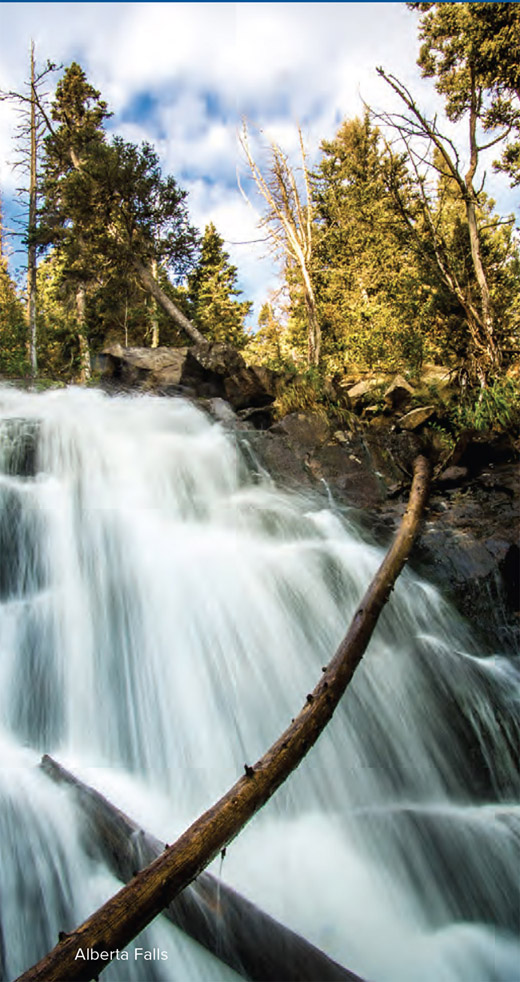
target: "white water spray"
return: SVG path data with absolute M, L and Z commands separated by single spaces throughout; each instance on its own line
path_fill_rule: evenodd
M 245 764 L 259 757 L 297 712 L 345 632 L 354 609 L 381 560 L 381 553 L 318 500 L 280 492 L 266 479 L 251 475 L 231 437 L 183 400 L 113 398 L 74 389 L 37 396 L 6 389 L 0 391 L 0 947 L 3 977 L 10 980 L 42 955 L 117 888 L 116 882 L 84 853 L 69 797 L 35 769 L 40 753 L 52 753 L 168 843 L 235 781 Z M 227 851 L 221 874 L 244 894 L 362 976 L 377 982 L 512 982 L 518 979 L 518 790 L 515 755 L 518 718 L 514 663 L 502 657 L 479 659 L 464 626 L 436 590 L 408 573 L 403 574 L 362 664 L 331 724 L 305 762 Z M 235 974 L 160 919 L 135 944 L 168 951 L 167 961 L 112 963 L 106 980 L 225 982 Z

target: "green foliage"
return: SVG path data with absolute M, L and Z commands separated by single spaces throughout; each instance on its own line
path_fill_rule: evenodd
M 67 284 L 63 275 L 64 255 L 55 249 L 40 263 L 37 274 L 38 311 L 37 315 L 38 355 L 39 371 L 48 378 L 66 380 L 77 377 L 79 371 L 80 357 L 76 315 L 73 298 L 67 288 Z
M 307 368 L 303 373 L 287 379 L 282 392 L 277 396 L 274 407 L 276 417 L 281 418 L 291 412 L 312 412 L 321 416 L 325 419 L 332 420 L 338 425 L 350 428 L 355 424 L 355 416 L 338 396 L 335 386 L 330 379 L 324 377 L 322 370 L 315 367 Z
M 495 381 L 479 392 L 477 397 L 473 391 L 471 401 L 458 406 L 453 416 L 454 423 L 459 428 L 467 428 L 479 431 L 496 431 L 506 430 L 520 425 L 520 386 L 517 378 L 504 377 Z
M 211 222 L 206 228 L 202 241 L 200 258 L 194 270 L 188 275 L 186 297 L 193 321 L 202 333 L 210 340 L 229 343 L 241 349 L 248 342 L 248 336 L 245 331 L 244 322 L 252 306 L 251 302 L 237 300 L 241 293 L 237 286 L 237 268 L 229 263 L 229 254 L 223 249 L 224 241 Z
M 344 120 L 334 140 L 322 143 L 323 156 L 312 178 L 315 246 L 311 269 L 322 332 L 321 371 L 330 377 L 352 369 L 419 373 L 423 361 L 477 367 L 478 330 L 475 326 L 480 300 L 480 288 L 473 259 L 466 208 L 458 182 L 438 147 L 433 155 L 429 181 L 412 178 L 405 159 L 389 149 L 366 113 L 363 119 Z M 510 224 L 502 224 L 493 211 L 493 203 L 482 191 L 474 205 L 477 217 L 480 252 L 487 279 L 494 318 L 493 333 L 507 364 L 514 355 L 516 330 L 520 321 L 520 259 Z M 282 370 L 289 362 L 298 367 L 305 365 L 307 342 L 307 310 L 298 272 L 288 259 L 285 276 L 290 302 L 287 318 L 280 319 L 267 304 L 261 311 L 258 333 L 248 347 L 248 357 Z
M 23 377 L 29 374 L 29 364 L 27 346 L 27 329 L 23 306 L 16 293 L 15 285 L 9 276 L 4 262 L 0 257 L 0 373 L 8 377 Z
M 306 320 L 298 320 L 293 317 L 287 318 L 285 309 L 276 306 L 274 301 L 263 303 L 258 319 L 258 330 L 250 338 L 244 352 L 244 356 L 249 364 L 261 364 L 276 371 L 295 374 L 300 369 L 304 372 L 307 365 L 308 333 Z
M 344 121 L 334 140 L 322 143 L 323 156 L 313 180 L 317 220 L 316 283 L 322 321 L 324 362 L 329 373 L 340 371 L 348 364 L 370 369 L 383 368 L 391 370 L 406 366 L 417 369 L 427 353 L 426 331 L 432 316 L 428 310 L 430 298 L 422 283 L 422 267 L 418 260 L 412 236 L 398 212 L 391 185 L 398 184 L 405 199 L 409 198 L 409 180 L 403 160 L 382 147 L 381 136 L 366 113 L 364 118 Z
M 434 77 L 437 90 L 446 97 L 446 112 L 453 121 L 459 121 L 470 109 L 476 83 L 478 113 L 485 130 L 501 130 L 505 139 L 511 130 L 516 133 L 516 137 L 506 145 L 499 168 L 508 172 L 514 185 L 520 183 L 520 60 L 518 56 L 520 40 L 520 9 L 517 3 L 409 3 L 408 6 L 421 12 L 420 38 L 423 42 L 419 62 L 426 77 Z
M 88 81 L 84 72 L 77 63 L 73 62 L 65 71 L 57 86 L 51 110 L 51 118 L 56 125 L 46 139 L 46 180 L 60 183 L 62 176 L 75 168 L 74 157 L 79 162 L 92 155 L 93 149 L 103 141 L 103 123 L 111 115 L 99 92 Z
M 176 289 L 168 282 L 168 271 L 178 281 L 192 268 L 198 249 L 199 235 L 189 221 L 185 194 L 172 177 L 162 175 L 157 152 L 148 144 L 137 147 L 117 137 L 108 144 L 103 126 L 108 115 L 106 105 L 76 63 L 67 69 L 57 89 L 52 111 L 55 128 L 46 141 L 42 202 L 37 239 L 41 252 L 54 248 L 54 262 L 45 274 L 54 276 L 51 321 L 44 329 L 45 357 L 54 370 L 74 372 L 77 362 L 73 337 L 83 332 L 94 351 L 110 340 L 144 344 L 158 337 L 178 343 L 178 334 L 139 286 L 138 265 L 154 270 L 161 287 L 171 298 Z M 86 298 L 86 328 L 79 327 L 75 307 L 79 289 Z M 65 348 L 63 358 L 57 357 L 59 343 Z M 49 319 L 49 310 L 40 313 L 44 321 Z
M 136 255 L 145 263 L 155 262 L 172 272 L 177 279 L 183 276 L 192 268 L 199 247 L 199 237 L 196 229 L 190 224 L 186 205 L 187 193 L 180 189 L 172 175 L 163 176 L 156 151 L 146 142 L 139 147 L 115 137 L 110 145 L 104 145 L 101 153 L 92 160 L 92 175 L 101 200 L 101 214 L 96 215 L 95 232 L 105 256 L 108 254 L 112 263 L 132 265 Z
M 310 369 L 304 374 L 287 383 L 282 391 L 277 397 L 274 404 L 276 418 L 282 418 L 289 413 L 301 411 L 314 412 L 326 418 L 327 414 L 323 399 L 323 386 L 322 375 L 314 369 Z

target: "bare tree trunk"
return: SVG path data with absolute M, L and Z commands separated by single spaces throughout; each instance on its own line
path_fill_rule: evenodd
M 280 253 L 294 262 L 302 281 L 307 319 L 308 365 L 314 367 L 319 365 L 321 345 L 321 331 L 311 274 L 311 265 L 313 254 L 313 208 L 306 157 L 301 129 L 298 130 L 305 192 L 305 201 L 298 187 L 294 172 L 289 165 L 287 157 L 275 143 L 271 142 L 272 160 L 269 177 L 265 178 L 253 157 L 249 146 L 247 128 L 244 123 L 241 141 L 256 187 L 268 206 L 268 213 L 260 223 L 266 227 L 274 245 Z
M 308 326 L 308 358 L 309 366 L 318 367 L 320 359 L 321 345 L 321 329 L 319 323 L 314 294 L 312 290 L 309 292 L 306 288 L 305 293 L 305 298 Z
M 29 344 L 31 371 L 33 377 L 37 375 L 36 314 L 37 267 L 36 256 L 36 247 L 32 238 L 36 225 L 37 203 L 37 136 L 35 67 L 34 42 L 31 40 L 30 53 L 30 145 L 28 234 L 29 232 L 27 283 L 27 318 L 29 330 Z
M 450 139 L 439 132 L 436 119 L 429 121 L 419 109 L 407 88 L 393 76 L 387 75 L 381 68 L 377 69 L 378 74 L 391 86 L 409 110 L 410 116 L 380 114 L 379 118 L 396 129 L 403 141 L 418 177 L 417 161 L 423 162 L 423 152 L 414 152 L 411 142 L 413 136 L 426 137 L 441 155 L 448 173 L 459 189 L 460 199 L 464 204 L 469 235 L 472 265 L 477 283 L 480 302 L 477 311 L 468 288 L 463 289 L 452 274 L 446 272 L 446 263 L 440 259 L 436 230 L 431 220 L 423 189 L 419 188 L 423 203 L 423 210 L 432 233 L 432 240 L 439 268 L 448 287 L 452 289 L 467 315 L 474 356 L 481 384 L 485 386 L 487 373 L 499 369 L 501 362 L 501 354 L 494 335 L 494 318 L 489 288 L 482 258 L 481 236 L 479 230 L 477 216 L 478 197 L 474 187 L 474 181 L 482 149 L 477 142 L 477 124 L 481 107 L 481 95 L 476 84 L 474 69 L 471 65 L 471 98 L 469 110 L 469 166 L 465 176 L 461 171 L 458 153 Z
M 281 978 L 301 982 L 318 979 L 322 982 L 362 982 L 357 977 L 304 939 L 271 917 L 212 874 L 204 872 L 174 900 L 163 912 L 166 917 L 220 960 L 248 979 L 258 982 L 278 982 Z M 86 820 L 87 848 L 94 846 L 95 856 L 100 856 L 119 879 L 128 882 L 137 871 L 148 865 L 164 852 L 165 845 L 146 832 L 92 787 L 86 785 L 46 754 L 39 765 L 53 781 L 71 788 Z
M 90 353 L 86 333 L 86 292 L 84 284 L 80 284 L 77 288 L 76 293 L 76 308 L 78 323 L 78 337 L 80 357 L 80 381 L 84 384 L 90 380 L 91 376 L 91 364 Z
M 395 539 L 359 606 L 346 636 L 298 715 L 280 737 L 254 766 L 245 765 L 245 773 L 223 797 L 191 825 L 172 846 L 69 935 L 63 937 L 52 951 L 20 977 L 18 982 L 73 982 L 92 978 L 90 963 L 75 959 L 79 948 L 103 951 L 123 948 L 231 842 L 251 818 L 268 800 L 304 758 L 330 720 L 366 649 L 382 609 L 409 554 L 417 531 L 428 492 L 430 469 L 429 461 L 420 456 L 415 461 L 413 482 L 408 506 Z M 100 969 L 107 963 L 96 962 L 96 967 Z
M 500 353 L 494 338 L 494 320 L 489 289 L 481 257 L 480 239 L 479 235 L 474 201 L 469 198 L 466 202 L 466 211 L 468 224 L 473 265 L 479 289 L 481 301 L 481 322 L 483 329 L 483 346 L 486 351 L 490 370 L 498 370 L 501 362 Z
M 156 349 L 159 345 L 159 329 L 157 305 L 157 300 L 152 296 L 152 303 L 151 324 L 152 332 L 151 347 Z M 154 279 L 157 281 L 157 261 L 153 260 L 151 267 L 151 273 Z
M 138 258 L 134 256 L 133 265 L 141 284 L 175 323 L 196 343 L 207 343 L 207 339 L 180 310 L 168 296 L 164 292 L 154 277 L 152 271 Z
M 484 335 L 483 340 L 489 362 L 489 368 L 496 371 L 500 366 L 500 353 L 495 342 L 493 316 L 490 294 L 481 254 L 481 246 L 475 205 L 476 199 L 473 183 L 478 164 L 477 125 L 477 96 L 475 79 L 472 78 L 471 102 L 469 120 L 470 163 L 464 181 L 466 190 L 465 203 L 469 234 L 472 260 L 481 298 L 481 321 Z

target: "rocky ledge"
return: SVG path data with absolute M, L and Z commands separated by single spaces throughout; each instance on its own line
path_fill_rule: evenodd
M 432 430 L 424 427 L 436 412 L 430 404 L 409 409 L 412 387 L 398 375 L 384 391 L 384 411 L 371 406 L 373 382 L 367 379 L 346 388 L 345 403 L 350 409 L 348 427 L 335 427 L 319 413 L 295 412 L 273 424 L 272 404 L 287 380 L 262 366 L 248 367 L 240 353 L 224 344 L 205 344 L 184 348 L 124 349 L 118 344 L 104 350 L 105 376 L 111 386 L 170 395 L 182 394 L 193 398 L 223 424 L 234 431 L 252 456 L 285 486 L 317 491 L 333 499 L 339 508 L 352 510 L 380 542 L 387 543 L 405 508 L 414 458 L 421 451 L 435 454 L 438 461 L 422 533 L 411 557 L 412 566 L 437 585 L 479 631 L 490 651 L 518 650 L 520 635 L 520 501 L 517 470 L 518 446 L 506 436 L 484 439 L 467 432 L 450 454 L 432 445 Z M 434 380 L 437 388 L 448 383 L 444 376 Z
M 101 354 L 104 379 L 116 387 L 126 389 L 131 388 L 166 396 L 179 394 L 200 398 L 221 398 L 226 400 L 234 410 L 240 411 L 246 419 L 256 410 L 264 409 L 273 403 L 283 381 L 280 375 L 262 366 L 248 366 L 239 351 L 229 345 L 217 343 L 209 343 L 180 348 L 159 347 L 155 348 L 124 348 L 118 344 L 107 347 Z

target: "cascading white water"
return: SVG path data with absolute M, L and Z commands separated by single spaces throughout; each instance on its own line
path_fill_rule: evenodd
M 263 752 L 297 712 L 344 633 L 356 603 L 378 566 L 382 554 L 321 501 L 278 491 L 264 475 L 251 473 L 231 437 L 188 402 L 147 397 L 108 399 L 98 392 L 69 389 L 37 396 L 6 388 L 0 390 L 0 964 L 4 979 L 12 979 L 55 944 L 59 930 L 69 930 L 116 889 L 116 881 L 82 851 L 71 801 L 35 767 L 41 752 L 51 753 L 168 842 L 236 780 L 245 765 Z M 296 773 L 232 844 L 218 873 L 251 899 L 362 976 L 380 982 L 514 982 L 520 978 L 518 935 L 518 789 L 515 754 L 519 715 L 514 663 L 500 655 L 480 659 L 464 626 L 436 590 L 407 572 L 402 576 L 361 667 L 326 733 Z M 112 962 L 106 979 L 225 982 L 238 977 L 160 918 L 136 944 L 166 951 L 168 960 Z

